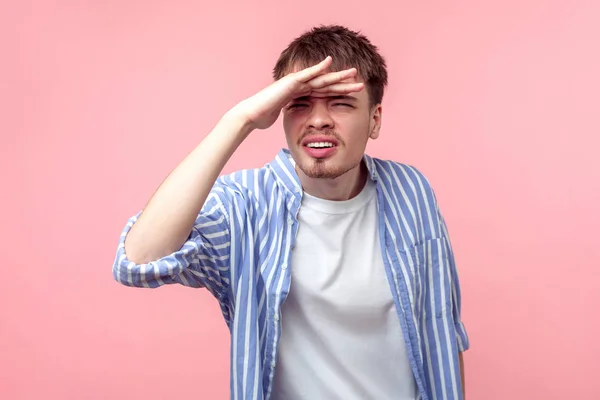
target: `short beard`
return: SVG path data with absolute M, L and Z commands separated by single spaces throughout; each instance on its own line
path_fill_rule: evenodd
M 298 165 L 298 167 L 307 177 L 315 179 L 335 179 L 353 169 L 356 165 L 349 166 L 347 165 L 339 166 L 336 168 L 332 167 L 328 167 L 328 159 L 312 159 L 309 164 Z M 336 138 L 339 147 L 346 145 L 341 136 L 331 129 L 328 129 L 320 133 Z M 302 147 L 303 140 L 307 137 L 318 133 L 313 129 L 308 129 L 298 140 L 297 147 Z
M 310 165 L 303 165 L 297 164 L 297 167 L 308 177 L 314 179 L 335 179 L 343 175 L 361 164 L 362 159 L 359 159 L 356 163 L 349 165 L 338 166 L 337 168 L 333 167 L 329 167 L 327 164 L 327 160 L 315 159 L 317 160 L 312 160 Z

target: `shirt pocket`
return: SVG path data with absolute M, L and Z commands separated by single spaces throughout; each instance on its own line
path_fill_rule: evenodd
M 436 238 L 422 242 L 407 249 L 406 251 L 412 263 L 416 277 L 415 288 L 415 301 L 418 314 L 425 317 L 425 319 L 440 318 L 444 316 L 451 308 L 452 293 L 450 272 L 447 246 L 445 238 Z

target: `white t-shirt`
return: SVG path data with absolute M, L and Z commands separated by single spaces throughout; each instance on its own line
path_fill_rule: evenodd
M 282 335 L 279 343 L 273 393 L 273 400 L 389 400 L 414 400 L 419 398 L 406 350 L 402 332 L 385 271 L 379 239 L 377 200 L 375 184 L 369 179 L 359 195 L 347 201 L 328 201 L 304 194 L 299 214 L 299 228 L 295 247 L 292 255 L 290 292 L 281 309 Z

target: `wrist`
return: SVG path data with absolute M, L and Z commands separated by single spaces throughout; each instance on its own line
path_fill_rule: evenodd
M 230 131 L 234 132 L 238 132 L 240 136 L 244 139 L 254 130 L 256 129 L 250 117 L 245 113 L 240 105 L 237 105 L 231 109 L 223 115 L 221 119 L 221 123 L 227 125 Z

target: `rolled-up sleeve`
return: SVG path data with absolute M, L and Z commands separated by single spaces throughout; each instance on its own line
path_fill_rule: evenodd
M 465 352 L 470 347 L 468 335 L 464 324 L 461 317 L 461 292 L 459 279 L 454 256 L 446 224 L 438 208 L 438 215 L 441 227 L 442 236 L 445 238 L 444 242 L 446 246 L 446 251 L 448 255 L 448 260 L 451 289 L 451 297 L 452 313 L 459 352 Z
M 223 295 L 229 283 L 230 234 L 228 218 L 223 202 L 214 189 L 210 194 L 196 220 L 189 237 L 179 250 L 157 260 L 144 264 L 137 264 L 128 259 L 124 244 L 127 236 L 141 212 L 130 218 L 121 233 L 116 255 L 113 265 L 113 275 L 116 280 L 123 285 L 135 287 L 155 288 L 163 285 L 176 283 L 195 288 L 206 288 L 217 297 Z

